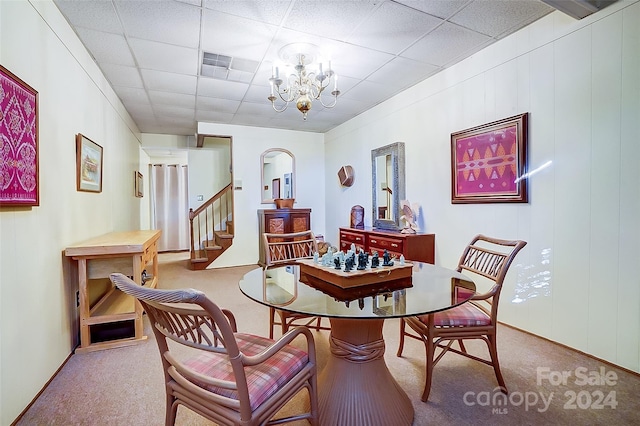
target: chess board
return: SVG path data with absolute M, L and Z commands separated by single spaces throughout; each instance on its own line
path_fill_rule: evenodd
M 410 261 L 401 266 L 397 261 L 391 266 L 383 266 L 373 269 L 360 270 L 354 269 L 348 272 L 319 264 L 314 263 L 313 259 L 299 259 L 301 279 L 305 276 L 312 278 L 312 281 L 320 280 L 334 285 L 343 289 L 374 285 L 379 286 L 386 284 L 398 283 L 402 282 L 405 288 L 411 286 L 412 269 L 413 265 Z

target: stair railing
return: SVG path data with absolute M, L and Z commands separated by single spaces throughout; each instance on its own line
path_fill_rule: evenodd
M 227 222 L 233 222 L 233 197 L 232 184 L 229 184 L 195 210 L 189 209 L 190 231 L 191 246 L 190 253 L 191 259 L 199 257 L 204 248 L 203 244 L 214 239 L 214 235 L 215 231 L 228 231 Z

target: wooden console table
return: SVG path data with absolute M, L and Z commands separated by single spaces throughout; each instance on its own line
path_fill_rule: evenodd
M 66 248 L 64 254 L 77 262 L 77 275 L 79 296 L 80 334 L 80 346 L 76 349 L 76 353 L 83 353 L 98 350 L 131 345 L 144 341 L 142 316 L 143 310 L 139 302 L 132 297 L 121 292 L 110 283 L 109 273 L 120 272 L 130 277 L 138 284 L 142 284 L 142 274 L 145 269 L 150 277 L 143 285 L 154 289 L 157 285 L 158 275 L 157 242 L 161 234 L 161 230 L 143 230 L 141 231 L 115 232 L 96 237 Z M 110 325 L 119 324 L 133 325 L 132 332 L 125 337 L 118 335 L 114 337 L 104 332 L 100 338 L 96 335 L 100 329 Z
M 378 230 L 371 228 L 360 229 L 352 228 L 340 228 L 340 244 L 339 249 L 345 251 L 349 249 L 352 243 L 359 249 L 362 248 L 365 252 L 370 253 L 376 250 L 381 256 L 385 248 L 392 256 L 399 257 L 403 254 L 406 260 L 416 261 L 435 264 L 435 234 L 404 234 L 397 232 Z

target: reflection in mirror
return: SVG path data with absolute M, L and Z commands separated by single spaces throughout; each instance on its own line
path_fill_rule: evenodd
M 275 198 L 295 198 L 295 160 L 293 155 L 290 151 L 280 148 L 272 148 L 262 153 L 260 165 L 261 167 L 261 185 L 262 203 L 273 203 Z
M 405 160 L 404 143 L 398 142 L 371 151 L 372 161 L 372 215 L 374 228 L 393 230 L 400 230 L 399 210 L 400 200 L 405 199 Z

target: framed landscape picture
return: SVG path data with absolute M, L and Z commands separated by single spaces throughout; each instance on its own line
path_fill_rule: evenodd
M 134 174 L 134 195 L 139 198 L 143 198 L 143 176 L 141 172 L 135 171 Z
M 528 203 L 527 180 L 523 178 L 527 164 L 527 124 L 528 112 L 518 115 L 457 132 L 451 134 L 451 181 L 452 203 Z
M 103 148 L 85 136 L 80 133 L 76 135 L 76 164 L 77 186 L 77 191 L 98 192 L 102 192 L 102 177 L 103 155 Z
M 39 201 L 38 104 L 38 92 L 8 70 L 0 65 L 0 206 L 39 206 Z

